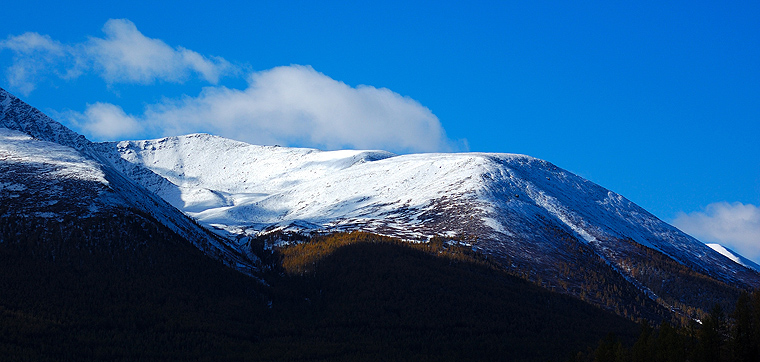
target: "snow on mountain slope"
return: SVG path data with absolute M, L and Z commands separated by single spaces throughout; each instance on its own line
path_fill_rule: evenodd
M 0 89 L 0 134 L 0 214 L 18 212 L 47 220 L 75 209 L 71 221 L 105 209 L 136 210 L 171 229 L 210 256 L 251 275 L 260 261 L 252 252 L 251 237 L 278 230 L 317 231 L 363 230 L 422 242 L 439 235 L 469 245 L 508 268 L 543 284 L 580 296 L 589 291 L 596 293 L 595 303 L 603 305 L 613 299 L 635 309 L 641 292 L 662 304 L 704 308 L 705 296 L 720 296 L 731 290 L 727 285 L 697 274 L 705 274 L 737 287 L 760 287 L 760 274 L 734 262 L 660 220 L 623 197 L 545 161 L 522 155 L 477 153 L 395 155 L 382 151 L 321 151 L 310 149 L 258 146 L 202 134 L 152 140 L 94 144 Z M 605 281 L 614 280 L 619 291 L 586 290 L 591 286 L 609 289 Z M 186 213 L 224 237 L 216 236 L 187 217 Z
M 760 285 L 760 276 L 729 261 L 703 244 L 665 223 L 621 196 L 544 161 L 523 155 L 474 153 L 393 155 L 383 151 L 332 151 L 251 145 L 210 135 L 198 134 L 164 139 L 101 144 L 99 150 L 118 168 L 144 186 L 203 223 L 242 235 L 250 235 L 286 227 L 308 230 L 363 230 L 410 239 L 424 240 L 437 235 L 464 237 L 489 255 L 532 263 L 549 275 L 554 263 L 567 257 L 556 239 L 556 230 L 561 229 L 585 243 L 613 265 L 622 269 L 622 260 L 631 254 L 630 241 L 664 253 L 680 263 L 723 280 Z
M 45 175 L 52 179 L 64 178 L 108 184 L 104 174 L 97 163 L 84 157 L 73 149 L 55 143 L 44 141 L 38 141 L 25 133 L 4 128 L 0 128 L 0 160 L 6 163 L 35 163 L 49 167 Z
M 406 237 L 424 237 L 424 233 L 414 232 L 414 226 L 422 221 L 411 218 L 408 209 L 420 213 L 433 207 L 431 200 L 466 192 L 474 186 L 459 182 L 471 171 L 462 166 L 472 161 L 466 158 L 454 160 L 446 155 L 404 156 L 402 160 L 384 151 L 324 151 L 278 147 L 255 146 L 210 135 L 191 135 L 151 141 L 123 142 L 103 146 L 118 149 L 118 154 L 111 153 L 111 157 L 121 157 L 133 164 L 143 165 L 173 184 L 173 188 L 152 179 L 145 185 L 177 207 L 205 223 L 260 231 L 273 226 L 297 223 L 323 229 L 333 229 L 345 225 L 365 224 L 370 231 L 393 227 L 399 232 L 409 231 Z M 437 159 L 441 160 L 432 172 L 427 165 Z
M 106 163 L 93 144 L 84 137 L 72 131 L 0 88 L 0 167 L 3 171 L 0 182 L 3 186 L 0 192 L 4 205 L 15 205 L 5 211 L 20 214 L 22 210 L 33 211 L 27 216 L 46 217 L 59 216 L 63 213 L 75 213 L 77 217 L 88 217 L 82 210 L 92 213 L 104 208 L 136 209 L 168 227 L 209 255 L 248 274 L 255 268 L 256 258 L 249 254 L 244 254 L 204 229 L 159 197 L 148 191 Z
M 65 146 L 70 147 L 78 151 L 82 151 L 88 147 L 90 143 L 85 137 L 74 132 L 57 122 L 51 119 L 35 108 L 30 106 L 6 91 L 0 87 L 0 127 L 18 131 L 25 133 L 37 139 L 59 144 Z
M 384 152 L 368 152 L 342 151 L 323 153 L 312 150 L 256 146 L 207 135 L 193 135 L 182 138 L 170 138 L 153 141 L 121 142 L 115 145 L 119 153 L 110 155 L 115 162 L 121 157 L 133 164 L 143 164 L 179 188 L 183 192 L 177 193 L 166 189 L 164 185 L 154 188 L 156 192 L 178 208 L 191 212 L 227 207 L 253 200 L 258 200 L 281 189 L 329 174 L 333 170 L 343 169 L 353 164 L 392 156 Z M 217 152 L 222 147 L 224 152 Z
M 496 218 L 508 230 L 522 229 L 525 234 L 533 233 L 533 240 L 548 239 L 551 235 L 536 233 L 546 224 L 535 220 L 555 220 L 564 225 L 582 240 L 589 242 L 599 253 L 609 260 L 615 259 L 628 240 L 656 250 L 693 269 L 726 280 L 739 279 L 751 285 L 757 285 L 760 280 L 758 276 L 729 263 L 702 243 L 659 219 L 622 196 L 555 166 L 548 162 L 534 158 L 516 159 L 492 155 L 493 168 L 482 176 L 492 181 L 488 187 L 489 200 L 498 210 Z M 533 257 L 539 255 L 552 245 L 545 245 L 527 255 Z
M 0 217 L 15 215 L 29 215 L 34 217 L 57 218 L 72 215 L 87 217 L 105 208 L 124 204 L 112 191 L 105 175 L 97 163 L 84 157 L 78 152 L 70 148 L 51 142 L 36 140 L 24 133 L 0 127 L 0 200 L 3 200 L 4 207 L 0 208 Z
M 754 262 L 746 258 L 732 250 L 721 245 L 716 243 L 708 243 L 706 245 L 722 255 L 739 264 L 748 268 L 750 268 L 756 271 L 760 271 L 760 266 Z

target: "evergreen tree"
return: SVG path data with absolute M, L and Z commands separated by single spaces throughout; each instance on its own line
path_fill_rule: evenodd
M 749 362 L 758 360 L 758 346 L 754 343 L 755 335 L 754 314 L 757 312 L 753 310 L 751 298 L 748 293 L 743 292 L 737 301 L 736 308 L 732 316 L 734 323 L 732 331 L 732 346 L 734 360 L 738 362 Z
M 654 360 L 655 353 L 653 346 L 654 345 L 653 330 L 651 326 L 645 321 L 641 325 L 641 332 L 631 351 L 632 362 L 649 362 Z
M 700 332 L 700 352 L 698 356 L 701 361 L 708 362 L 717 362 L 722 361 L 723 336 L 725 331 L 725 314 L 721 306 L 717 304 L 711 310 L 709 314 L 703 322 L 702 328 Z
M 663 322 L 658 333 L 656 352 L 657 358 L 653 360 L 664 362 L 675 362 L 686 361 L 686 352 L 684 339 L 678 331 L 667 322 Z
M 594 362 L 624 362 L 628 361 L 627 351 L 623 346 L 621 341 L 612 333 L 610 333 L 602 340 L 594 354 Z
M 753 355 L 757 357 L 756 360 L 760 359 L 760 290 L 755 290 L 751 296 L 751 304 L 753 312 L 752 321 L 753 328 L 752 331 L 751 343 L 755 349 L 755 354 Z

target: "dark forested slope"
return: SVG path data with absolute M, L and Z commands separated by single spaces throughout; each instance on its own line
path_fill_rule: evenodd
M 269 287 L 213 261 L 167 230 L 138 215 L 119 215 L 109 218 L 113 230 L 127 231 L 131 241 L 144 246 L 130 249 L 118 244 L 119 253 L 106 248 L 83 251 L 72 238 L 57 258 L 38 251 L 58 236 L 47 234 L 41 239 L 31 236 L 0 244 L 0 352 L 6 360 L 103 360 L 107 361 L 172 360 L 523 360 L 563 360 L 573 352 L 592 346 L 609 331 L 630 339 L 636 335 L 636 326 L 631 322 L 567 296 L 556 294 L 466 257 L 440 256 L 380 237 L 365 234 L 360 242 L 341 246 L 313 261 L 307 272 L 291 274 L 277 267 L 266 277 Z M 109 231 L 100 231 L 92 236 L 106 239 L 114 237 Z M 107 230 L 94 219 L 87 226 L 97 230 Z M 15 228 L 6 222 L 2 230 L 15 234 Z M 340 234 L 319 241 L 324 243 L 347 235 Z

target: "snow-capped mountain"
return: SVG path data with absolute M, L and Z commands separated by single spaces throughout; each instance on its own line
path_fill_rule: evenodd
M 322 151 L 311 149 L 258 146 L 204 134 L 159 139 L 100 144 L 98 150 L 125 174 L 204 224 L 238 235 L 253 235 L 284 228 L 312 231 L 363 230 L 422 241 L 434 236 L 458 237 L 487 254 L 524 265 L 547 277 L 555 276 L 557 262 L 569 259 L 557 240 L 557 229 L 585 245 L 622 272 L 631 267 L 624 259 L 637 255 L 630 242 L 653 249 L 690 268 L 728 282 L 754 286 L 760 285 L 760 275 L 728 260 L 700 242 L 662 221 L 623 197 L 547 162 L 524 155 L 479 153 L 394 155 L 383 151 Z
M 0 199 L 3 205 L 0 209 L 0 217 L 27 218 L 40 218 L 61 221 L 69 217 L 84 218 L 104 215 L 116 211 L 130 213 L 134 210 L 169 228 L 206 253 L 246 273 L 252 273 L 256 258 L 248 254 L 243 254 L 203 228 L 159 197 L 139 185 L 106 163 L 93 144 L 84 137 L 74 132 L 0 88 L 0 183 Z
M 734 251 L 720 244 L 714 243 L 707 243 L 706 245 L 722 255 L 739 264 L 756 271 L 760 271 L 760 265 L 748 259 Z
M 611 298 L 629 298 L 628 308 L 636 308 L 641 293 L 665 305 L 705 308 L 709 295 L 720 295 L 731 285 L 744 288 L 760 286 L 760 273 L 730 260 L 709 247 L 660 220 L 622 196 L 542 160 L 525 155 L 481 153 L 395 155 L 384 151 L 322 151 L 311 149 L 253 145 L 205 134 L 199 134 L 150 140 L 93 144 L 0 88 L 0 218 L 10 214 L 41 219 L 84 218 L 117 210 L 135 210 L 168 227 L 206 254 L 251 275 L 260 261 L 253 253 L 251 243 L 255 237 L 279 231 L 320 232 L 363 230 L 423 243 L 436 236 L 473 248 L 506 268 L 549 287 L 585 297 L 590 280 L 604 287 L 611 278 L 627 286 L 610 292 Z M 608 296 L 588 297 L 603 306 Z

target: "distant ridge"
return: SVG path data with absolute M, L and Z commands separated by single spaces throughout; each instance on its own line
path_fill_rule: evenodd
M 752 269 L 756 271 L 760 271 L 760 266 L 754 262 L 746 258 L 732 250 L 726 247 L 716 243 L 709 243 L 705 244 L 717 252 L 727 257 L 733 261 L 739 264 Z

